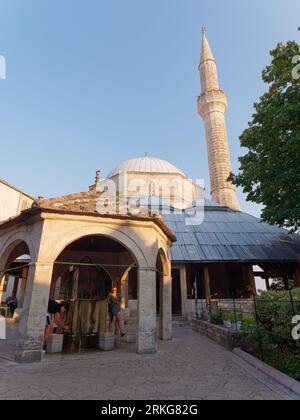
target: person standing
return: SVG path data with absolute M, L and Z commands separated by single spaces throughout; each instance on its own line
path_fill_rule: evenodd
M 126 335 L 123 328 L 121 324 L 121 318 L 120 314 L 121 310 L 121 299 L 118 298 L 118 290 L 117 286 L 114 286 L 110 294 L 109 294 L 107 299 L 108 303 L 108 310 L 110 322 L 109 323 L 109 332 L 113 334 L 113 325 L 115 319 L 118 328 L 122 338 Z

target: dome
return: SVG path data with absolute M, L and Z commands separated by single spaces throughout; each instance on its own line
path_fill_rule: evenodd
M 172 164 L 164 160 L 159 159 L 150 157 L 143 157 L 140 158 L 129 160 L 122 163 L 109 173 L 108 178 L 111 178 L 116 175 L 123 172 L 150 173 L 175 174 L 185 177 L 187 176 L 184 173 Z

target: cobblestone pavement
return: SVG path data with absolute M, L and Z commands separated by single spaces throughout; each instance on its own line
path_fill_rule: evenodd
M 276 387 L 253 370 L 244 367 L 240 359 L 205 337 L 198 334 L 186 327 L 182 328 L 176 327 L 173 342 L 160 342 L 158 354 L 143 357 L 134 353 L 135 347 L 124 343 L 117 350 L 110 352 L 80 353 L 82 354 L 46 356 L 42 364 L 18 365 L 0 358 L 0 399 L 90 399 L 95 400 L 126 399 L 147 399 L 189 400 L 193 399 L 214 400 L 218 399 L 241 400 L 276 400 L 285 397 Z

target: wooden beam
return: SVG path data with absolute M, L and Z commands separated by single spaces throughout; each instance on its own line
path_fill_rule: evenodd
M 179 270 L 180 270 L 180 276 L 181 296 L 181 300 L 182 312 L 182 316 L 185 317 L 188 315 L 187 300 L 188 302 L 187 295 L 187 277 L 186 266 L 181 266 Z
M 209 303 L 211 299 L 211 294 L 210 279 L 209 270 L 208 266 L 204 266 L 203 270 L 204 272 L 204 279 L 205 297 L 207 302 Z
M 253 270 L 253 266 L 246 266 L 245 268 L 247 277 L 247 281 L 251 292 L 252 296 L 255 296 L 257 293 L 255 278 L 254 272 Z
M 295 284 L 296 288 L 300 288 L 300 265 L 298 264 L 299 265 L 295 266 L 294 272 L 295 276 Z

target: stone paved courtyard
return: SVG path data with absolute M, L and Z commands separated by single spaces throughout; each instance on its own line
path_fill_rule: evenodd
M 73 355 L 46 356 L 42 364 L 19 365 L 0 358 L 0 399 L 89 399 L 93 400 L 118 399 L 169 399 L 173 400 L 194 399 L 212 400 L 219 399 L 252 400 L 276 400 L 289 397 L 266 378 L 244 364 L 240 359 L 205 337 L 197 334 L 187 327 L 175 327 L 174 340 L 170 342 L 160 342 L 159 351 L 157 355 L 141 356 L 135 354 L 133 345 L 122 344 L 115 352 L 102 353 L 84 353 Z M 3 353 L 0 341 L 0 357 Z

